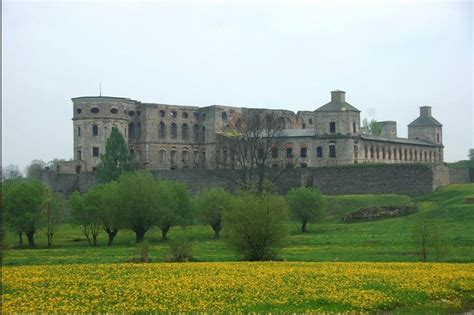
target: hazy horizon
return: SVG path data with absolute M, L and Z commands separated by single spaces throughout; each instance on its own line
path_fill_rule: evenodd
M 445 149 L 445 161 L 467 160 L 468 149 L 474 147 L 473 74 L 473 5 L 470 1 L 432 2 L 366 2 L 362 4 L 296 1 L 264 2 L 138 2 L 80 2 L 4 1 L 2 5 L 2 165 L 17 164 L 23 169 L 32 159 L 51 160 L 55 158 L 70 159 L 73 154 L 72 97 L 99 95 L 100 82 L 103 96 L 127 97 L 143 102 L 206 106 L 217 104 L 232 106 L 274 108 L 295 111 L 314 110 L 330 100 L 330 91 L 338 89 L 346 91 L 346 101 L 361 110 L 361 118 L 397 121 L 398 137 L 407 137 L 407 125 L 419 116 L 419 106 L 431 105 L 433 116 L 442 123 Z

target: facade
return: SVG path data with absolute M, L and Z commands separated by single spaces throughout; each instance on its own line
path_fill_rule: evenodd
M 220 132 L 237 124 L 240 116 L 252 109 L 217 105 L 202 107 L 147 103 L 126 98 L 97 96 L 99 97 L 73 97 L 74 160 L 60 164 L 57 171 L 61 173 L 77 173 L 95 171 L 100 158 L 100 154 L 105 153 L 106 142 L 112 128 L 116 127 L 128 141 L 133 158 L 140 168 L 152 170 L 186 168 L 199 168 L 212 169 L 224 164 L 215 162 L 230 159 L 230 153 L 225 149 L 219 147 L 217 139 Z M 278 116 L 284 128 L 281 135 L 283 146 L 272 158 L 272 167 L 286 167 L 290 164 L 295 167 L 311 167 L 327 165 L 339 165 L 359 163 L 434 163 L 443 161 L 442 125 L 431 114 L 431 107 L 426 106 L 420 107 L 420 116 L 408 125 L 408 138 L 397 138 L 397 127 L 394 121 L 382 121 L 382 134 L 378 136 L 363 134 L 360 129 L 360 111 L 345 100 L 345 91 L 331 91 L 331 101 L 313 111 L 300 111 L 296 113 L 285 110 L 262 109 L 263 112 L 272 113 Z

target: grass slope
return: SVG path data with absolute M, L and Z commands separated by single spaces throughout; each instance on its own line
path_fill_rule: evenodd
M 290 234 L 287 243 L 280 253 L 281 258 L 290 261 L 353 261 L 384 262 L 391 261 L 408 262 L 417 260 L 411 238 L 411 231 L 416 214 L 404 217 L 367 222 L 347 223 L 341 221 L 345 214 L 370 206 L 395 205 L 415 203 L 418 207 L 420 212 L 436 219 L 442 232 L 442 245 L 447 250 L 442 261 L 451 262 L 474 262 L 474 252 L 472 248 L 474 236 L 471 230 L 474 225 L 474 205 L 463 204 L 467 196 L 474 196 L 474 184 L 447 186 L 434 193 L 412 199 L 406 196 L 394 195 L 370 195 L 326 196 L 328 205 L 327 216 L 324 222 L 309 224 L 309 233 L 301 234 L 299 222 L 289 221 L 288 226 Z M 40 249 L 9 249 L 4 254 L 3 265 L 71 264 L 76 263 L 115 263 L 128 261 L 132 256 L 134 236 L 132 232 L 124 230 L 119 232 L 112 247 L 106 246 L 106 233 L 99 234 L 99 245 L 95 248 L 88 247 L 87 242 L 75 242 L 74 239 L 83 239 L 80 229 L 64 224 L 55 236 L 52 248 L 40 247 L 47 242 L 44 233 L 38 232 L 37 239 Z M 195 225 L 184 228 L 176 227 L 169 232 L 170 239 L 185 237 L 193 242 L 193 256 L 202 261 L 231 261 L 239 259 L 220 241 L 214 240 L 212 229 L 208 226 Z M 160 239 L 160 230 L 154 229 L 147 233 L 146 238 L 151 245 L 151 258 L 156 261 L 163 260 L 168 253 L 169 243 Z M 7 243 L 11 248 L 16 241 L 14 234 L 7 234 Z

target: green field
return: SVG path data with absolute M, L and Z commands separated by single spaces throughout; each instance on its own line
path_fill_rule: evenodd
M 417 261 L 411 236 L 411 230 L 417 214 L 396 218 L 367 222 L 349 223 L 341 222 L 344 215 L 364 207 L 416 203 L 420 212 L 435 218 L 442 232 L 442 244 L 445 252 L 442 258 L 443 262 L 474 262 L 474 235 L 472 231 L 474 224 L 474 204 L 463 204 L 467 196 L 474 196 L 474 184 L 447 186 L 434 193 L 412 199 L 406 196 L 394 195 L 368 195 L 326 196 L 328 208 L 325 222 L 309 225 L 309 232 L 302 234 L 298 222 L 291 221 L 287 223 L 290 234 L 287 243 L 280 252 L 280 258 L 289 261 L 349 261 L 386 262 L 412 262 Z M 134 234 L 130 231 L 124 230 L 120 231 L 111 247 L 106 246 L 107 237 L 105 233 L 99 234 L 99 243 L 97 247 L 89 247 L 79 229 L 68 224 L 63 224 L 55 236 L 52 248 L 46 248 L 46 238 L 43 232 L 39 231 L 36 236 L 38 249 L 13 249 L 16 240 L 14 234 L 7 234 L 7 245 L 11 248 L 4 253 L 3 265 L 71 264 L 76 263 L 118 263 L 130 260 L 133 250 Z M 213 240 L 213 230 L 208 226 L 195 224 L 184 228 L 178 227 L 172 228 L 169 234 L 170 239 L 185 238 L 193 242 L 193 256 L 200 261 L 234 261 L 238 259 L 222 240 Z M 166 257 L 170 242 L 161 240 L 161 233 L 157 228 L 147 232 L 146 239 L 151 245 L 151 257 L 153 261 L 162 261 Z

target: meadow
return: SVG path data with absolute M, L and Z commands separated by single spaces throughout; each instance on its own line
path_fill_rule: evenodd
M 150 253 L 152 264 L 129 264 L 134 248 L 134 236 L 130 231 L 120 230 L 112 246 L 106 246 L 106 233 L 101 233 L 97 247 L 89 247 L 77 227 L 63 224 L 55 237 L 51 248 L 46 248 L 46 237 L 38 231 L 36 249 L 14 249 L 15 234 L 8 234 L 7 244 L 10 248 L 3 253 L 3 312 L 160 312 L 181 311 L 185 312 L 210 311 L 272 312 L 279 311 L 306 312 L 344 312 L 348 311 L 371 312 L 390 310 L 400 313 L 448 313 L 472 308 L 474 304 L 474 232 L 474 204 L 465 204 L 466 197 L 474 196 L 474 184 L 447 186 L 434 193 L 414 198 L 396 195 L 327 196 L 327 215 L 323 222 L 310 224 L 308 233 L 301 234 L 299 222 L 287 221 L 290 237 L 278 254 L 283 261 L 254 263 L 238 262 L 239 258 L 220 240 L 214 240 L 211 227 L 198 224 L 173 228 L 168 235 L 170 239 L 184 238 L 193 243 L 193 255 L 199 263 L 162 263 L 169 251 L 169 241 L 162 241 L 160 231 L 155 229 L 147 233 L 146 239 L 151 245 Z M 435 220 L 441 231 L 442 263 L 419 263 L 411 236 L 413 224 L 418 215 L 424 215 Z M 397 218 L 351 223 L 342 222 L 344 215 L 365 207 L 387 205 L 405 205 L 416 204 L 419 213 Z

